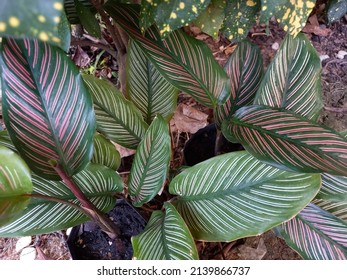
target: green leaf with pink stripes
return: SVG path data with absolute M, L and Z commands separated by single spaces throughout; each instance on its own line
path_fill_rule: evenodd
M 113 18 L 129 35 L 142 49 L 145 54 L 165 79 L 178 89 L 189 94 L 205 106 L 212 107 L 223 104 L 230 92 L 230 86 L 228 78 L 224 71 L 215 60 L 209 47 L 203 42 L 195 39 L 180 30 L 173 32 L 162 41 L 159 31 L 153 24 L 143 36 L 139 26 L 139 7 L 132 5 L 123 5 L 111 0 L 105 4 L 104 8 Z
M 238 43 L 238 46 L 228 60 L 224 68 L 230 80 L 231 88 L 231 93 L 226 102 L 222 105 L 217 107 L 214 113 L 215 121 L 219 126 L 224 119 L 231 117 L 235 112 L 238 109 L 244 106 L 250 105 L 253 103 L 255 95 L 260 85 L 263 74 L 263 63 L 259 48 L 255 45 L 246 40 Z
M 21 156 L 35 173 L 47 179 L 56 180 L 60 178 L 49 162 L 53 161 L 58 163 L 70 176 L 83 169 L 92 157 L 93 149 L 93 139 L 95 128 L 95 120 L 91 97 L 84 84 L 77 68 L 61 49 L 36 40 L 22 39 L 3 39 L 0 52 L 1 58 L 3 97 L 3 111 L 5 123 L 12 141 Z
M 254 104 L 265 105 L 272 107 L 290 110 L 305 117 L 316 121 L 323 106 L 321 82 L 321 71 L 322 69 L 320 59 L 316 51 L 304 34 L 300 33 L 294 39 L 291 35 L 287 35 L 283 41 L 280 48 L 268 68 L 261 84 L 257 92 L 255 99 Z
M 0 226 L 7 224 L 20 215 L 24 211 L 30 199 L 23 195 L 32 193 L 33 188 L 30 171 L 29 167 L 26 164 L 15 152 L 3 146 L 0 146 Z
M 343 136 L 332 129 L 320 125 L 288 110 L 282 109 L 277 109 L 261 105 L 251 105 L 239 109 L 231 119 L 222 123 L 222 129 L 224 136 L 232 140 L 236 139 L 255 157 L 267 163 L 282 169 L 307 173 L 319 173 L 324 172 L 332 174 L 346 176 L 347 174 L 347 141 Z
M 323 260 L 347 260 L 347 222 L 340 219 L 330 213 L 311 203 L 294 218 L 288 222 L 276 228 L 275 232 L 285 239 L 286 243 L 301 255 L 304 259 Z

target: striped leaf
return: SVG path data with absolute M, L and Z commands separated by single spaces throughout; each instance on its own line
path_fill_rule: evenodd
M 282 109 L 276 109 L 260 105 L 253 105 L 239 109 L 232 118 L 228 121 L 223 122 L 222 127 L 223 134 L 229 139 L 237 139 L 244 147 L 248 151 L 254 156 L 263 161 L 279 168 L 306 173 L 319 173 L 323 172 L 338 175 L 347 176 L 347 139 L 328 127 L 321 126 L 316 123 L 305 118 L 290 111 Z
M 81 23 L 75 4 L 74 0 L 64 0 L 64 9 L 66 13 L 68 20 L 71 24 L 77 24 Z M 93 8 L 92 4 L 90 0 L 80 0 L 78 1 L 86 7 L 84 8 L 86 8 L 93 12 L 93 15 L 96 11 Z
M 100 164 L 108 167 L 114 170 L 118 169 L 121 163 L 121 158 L 120 154 L 114 145 L 107 139 L 102 135 L 97 133 L 94 137 L 94 151 L 93 156 L 91 162 L 98 164 Z
M 309 204 L 306 208 L 299 213 L 295 218 L 277 228 L 276 231 L 285 239 L 286 243 L 300 254 L 304 259 L 323 260 L 343 260 L 347 259 L 347 223 L 335 217 L 335 216 L 313 204 Z
M 117 89 L 117 88 L 107 81 L 96 78 L 90 75 L 83 75 L 84 80 L 93 97 L 97 124 L 97 130 L 111 140 L 123 146 L 131 149 L 135 149 L 143 137 L 148 126 L 143 120 L 142 116 L 138 109 L 130 102 L 124 98 L 122 94 Z
M 314 204 L 326 211 L 331 213 L 335 216 L 347 222 L 347 177 L 342 176 L 338 176 L 324 173 L 322 175 L 322 186 L 320 191 L 314 200 L 313 199 Z
M 0 19 L 0 37 L 12 37 L 21 38 L 26 37 L 37 38 L 41 40 L 64 48 L 64 42 L 61 40 L 58 28 L 62 17 L 64 14 L 63 0 L 47 0 L 43 1 L 31 0 L 18 0 L 14 1 L 6 0 L 1 0 Z
M 163 186 L 165 182 L 169 166 L 171 151 L 171 142 L 168 125 L 162 117 L 158 115 L 149 127 L 143 139 L 140 143 L 137 149 L 134 160 L 132 165 L 128 183 L 128 191 L 133 201 L 134 206 L 138 207 L 151 200 L 160 190 Z
M 259 161 L 246 152 L 242 151 L 222 155 L 203 162 L 185 170 L 171 181 L 169 188 L 170 193 L 178 196 L 174 203 L 178 211 L 182 216 L 193 235 L 194 239 L 212 241 L 230 241 L 249 236 L 261 234 L 269 229 L 290 219 L 303 209 L 312 199 L 319 190 L 321 182 L 320 174 L 306 174 L 289 172 L 272 167 Z
M 144 119 L 149 125 L 152 122 L 156 115 L 159 114 L 164 117 L 168 122 L 176 110 L 178 90 L 165 80 L 158 70 L 153 65 L 147 58 L 141 48 L 131 40 L 128 47 L 127 60 L 127 94 L 129 98 L 137 107 L 141 112 Z
M 216 108 L 214 113 L 215 121 L 219 126 L 223 120 L 232 116 L 236 110 L 244 106 L 251 105 L 254 100 L 255 94 L 260 84 L 263 73 L 263 63 L 259 48 L 255 45 L 246 40 L 241 42 L 240 42 L 235 50 L 228 60 L 224 68 L 229 77 L 231 86 L 231 93 L 225 104 Z
M 164 211 L 157 210 L 153 212 L 147 225 L 142 233 L 132 238 L 132 243 L 134 252 L 132 257 L 139 260 L 194 260 L 198 259 L 198 253 L 193 239 L 184 221 L 175 208 L 170 202 L 164 202 Z
M 17 152 L 17 151 L 11 140 L 7 130 L 2 130 L 4 131 L 0 131 L 0 145 L 8 148 L 15 152 Z
M 294 38 L 288 34 L 284 39 L 275 57 L 269 66 L 262 82 L 256 96 L 254 104 L 260 104 L 272 107 L 290 110 L 307 118 L 315 120 L 319 117 L 323 105 L 322 101 L 321 76 L 321 64 L 320 59 L 316 51 L 304 34 L 300 33 Z
M 1 49 L 1 57 L 3 97 L 3 107 L 5 123 L 12 141 L 21 156 L 35 173 L 47 179 L 61 180 L 48 161 L 53 160 L 60 164 L 68 174 L 72 175 L 84 168 L 91 158 L 93 149 L 93 140 L 95 121 L 91 98 L 83 83 L 78 70 L 74 64 L 61 49 L 35 40 L 25 40 L 3 39 Z
M 33 186 L 31 180 L 31 176 L 29 167 L 26 164 L 18 155 L 11 150 L 3 146 L 0 146 L 0 227 L 10 222 L 23 212 L 27 205 L 29 199 L 23 195 L 29 194 L 32 192 Z
M 246 0 L 248 1 L 240 0 L 235 0 L 231 1 L 227 1 L 227 5 L 225 11 L 225 17 L 221 31 L 222 31 L 225 36 L 229 38 L 230 41 L 236 42 L 240 41 L 244 39 L 248 36 L 249 29 L 256 23 L 257 15 L 260 10 L 260 0 Z
M 79 205 L 78 201 L 67 187 L 62 182 L 46 180 L 36 175 L 33 175 L 34 190 L 29 204 L 20 217 L 5 226 L 0 228 L 0 236 L 4 237 L 33 235 L 52 232 L 59 230 L 68 228 L 82 223 L 88 220 L 88 217 L 71 205 L 71 204 Z M 89 164 L 86 169 L 73 176 L 74 180 L 85 194 L 97 208 L 106 213 L 113 208 L 115 203 L 114 193 L 123 191 L 122 180 L 118 174 L 112 170 L 104 166 Z M 58 202 L 59 201 L 71 203 L 70 205 Z
M 192 21 L 197 18 L 201 11 L 205 10 L 209 4 L 210 0 L 174 1 L 153 0 L 151 1 L 141 1 L 141 17 L 140 22 L 141 30 L 145 31 L 149 27 L 155 22 L 160 30 L 161 36 L 165 37 L 171 32 L 177 29 L 187 25 Z
M 150 27 L 143 37 L 139 27 L 139 17 L 138 6 L 124 5 L 119 4 L 116 0 L 109 0 L 104 7 L 106 10 L 115 20 L 143 50 L 145 54 L 165 79 L 178 89 L 189 94 L 202 104 L 208 107 L 213 107 L 224 103 L 230 91 L 230 87 L 226 73 L 218 64 L 214 58 L 208 46 L 204 42 L 196 40 L 178 29 L 167 36 L 165 40 L 162 40 L 158 31 L 155 26 Z
M 286 31 L 295 37 L 304 27 L 306 25 L 307 19 L 315 5 L 316 0 L 309 0 L 305 1 L 299 0 L 300 1 L 286 0 L 279 1 L 275 0 L 262 0 L 262 6 L 260 19 L 261 23 L 267 23 L 270 18 L 274 16 L 283 28 Z

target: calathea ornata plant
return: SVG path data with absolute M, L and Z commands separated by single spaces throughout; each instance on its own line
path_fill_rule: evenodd
M 157 18 L 146 22 L 146 3 L 142 7 L 125 5 L 109 0 L 106 5 L 95 5 L 104 21 L 106 13 L 130 36 L 126 66 L 126 90 L 123 94 L 111 82 L 80 73 L 63 50 L 67 39 L 60 34 L 46 29 L 36 34 L 25 31 L 22 37 L 16 33 L 22 26 L 3 31 L 1 47 L 1 81 L 3 113 L 6 129 L 0 132 L 0 236 L 18 236 L 38 234 L 63 229 L 93 218 L 111 236 L 116 237 L 120 231 L 102 214 L 113 208 L 116 194 L 126 188 L 133 205 L 139 207 L 153 199 L 165 187 L 173 198 L 164 203 L 161 209 L 153 212 L 143 232 L 132 239 L 135 259 L 198 259 L 198 253 L 193 240 L 218 241 L 226 242 L 263 233 L 271 228 L 306 259 L 343 259 L 347 258 L 346 243 L 347 142 L 343 134 L 317 123 L 322 106 L 320 82 L 320 61 L 313 47 L 303 34 L 287 34 L 276 56 L 264 74 L 261 56 L 257 47 L 246 40 L 240 41 L 223 69 L 216 61 L 206 44 L 191 37 L 178 28 L 175 21 L 163 23 Z M 185 169 L 167 184 L 171 150 L 168 123 L 175 109 L 178 91 L 186 92 L 202 104 L 213 109 L 216 125 L 228 140 L 242 144 L 246 151 L 223 154 Z M 111 141 L 136 151 L 126 187 L 117 172 L 120 162 L 119 154 Z M 65 16 L 59 1 L 48 1 L 52 9 L 45 9 L 45 19 Z M 195 7 L 197 11 L 203 11 L 207 6 L 200 5 Z M 67 22 L 59 21 L 61 29 Z

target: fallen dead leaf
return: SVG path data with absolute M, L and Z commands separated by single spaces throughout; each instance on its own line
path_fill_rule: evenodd
M 76 52 L 74 54 L 72 59 L 75 63 L 78 66 L 82 68 L 83 68 L 87 67 L 90 63 L 90 58 L 88 54 L 79 46 L 77 46 Z
M 195 133 L 200 129 L 208 125 L 208 120 L 207 122 L 208 115 L 192 107 L 188 106 L 184 104 L 179 104 L 177 108 L 173 117 L 170 122 L 171 131 L 174 132 L 185 132 L 194 134 Z
M 238 250 L 239 250 L 239 255 L 240 259 L 249 260 L 260 260 L 264 257 L 267 252 L 267 249 L 265 245 L 264 240 L 263 238 L 260 238 L 258 245 L 256 249 L 245 245 L 240 246 Z
M 132 155 L 135 154 L 136 151 L 135 150 L 126 148 L 114 142 L 111 143 L 113 143 L 120 154 L 121 158 L 127 157 Z

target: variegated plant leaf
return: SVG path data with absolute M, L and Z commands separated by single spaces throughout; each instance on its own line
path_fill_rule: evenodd
M 343 17 L 347 12 L 347 0 L 330 0 L 329 2 L 328 0 L 327 15 L 328 21 L 331 23 L 336 21 Z
M 82 25 L 88 33 L 90 35 L 97 38 L 101 38 L 102 36 L 100 26 L 95 16 L 92 12 L 90 8 L 86 6 L 79 0 L 74 0 L 74 2 L 77 14 Z
M 323 173 L 322 176 L 322 186 L 320 191 L 316 197 L 313 201 L 313 203 L 321 208 L 326 211 L 331 213 L 335 216 L 347 222 L 347 177 L 343 176 L 339 176 Z
M 33 235 L 47 233 L 68 228 L 83 223 L 89 219 L 86 215 L 74 207 L 74 205 L 80 205 L 79 201 L 73 195 L 66 185 L 58 181 L 52 181 L 46 180 L 36 175 L 32 177 L 34 187 L 30 202 L 21 216 L 5 226 L 0 228 L 0 236 L 4 237 Z M 83 171 L 73 176 L 73 179 L 83 192 L 98 209 L 106 213 L 113 208 L 115 204 L 114 193 L 122 191 L 123 187 L 122 179 L 115 171 L 104 166 L 93 164 L 89 164 Z
M 260 0 L 235 0 L 231 1 L 227 1 L 227 5 L 225 11 L 225 19 L 222 26 L 221 31 L 226 37 L 230 40 L 234 42 L 238 42 L 246 38 L 248 34 L 250 28 L 256 23 L 257 15 L 260 10 Z
M 7 130 L 2 130 L 4 131 L 0 131 L 0 145 L 4 146 L 12 150 L 13 151 L 17 152 L 17 150 L 13 144 L 11 140 Z
M 33 188 L 30 171 L 29 167 L 26 164 L 15 152 L 5 147 L 0 145 L 0 226 L 6 225 L 20 215 L 26 207 L 30 199 L 25 196 L 31 193 Z
M 277 109 L 261 105 L 251 105 L 239 109 L 231 119 L 222 123 L 222 131 L 225 137 L 232 140 L 236 139 L 242 144 L 244 148 L 257 158 L 267 163 L 282 169 L 307 173 L 319 173 L 324 172 L 337 175 L 347 176 L 347 140 L 340 134 L 330 128 L 322 126 L 290 111 L 282 109 Z
M 96 78 L 91 75 L 83 75 L 83 79 L 85 82 L 93 97 L 97 124 L 97 130 L 111 140 L 123 146 L 134 150 L 143 137 L 148 126 L 143 120 L 142 116 L 138 109 L 130 102 L 123 97 L 116 87 L 107 81 Z
M 128 182 L 128 191 L 133 201 L 134 206 L 138 207 L 151 200 L 160 190 L 163 186 L 165 182 L 169 166 L 171 150 L 171 142 L 168 125 L 162 117 L 158 115 L 149 127 L 143 139 L 138 146 L 132 166 Z
M 147 58 L 141 48 L 131 40 L 128 47 L 127 60 L 127 94 L 129 98 L 136 106 L 140 110 L 145 121 L 150 124 L 158 113 L 168 121 L 169 121 L 176 109 L 178 90 L 165 80 L 160 73 Z
M 171 194 L 177 195 L 177 199 L 173 203 L 187 224 L 195 239 L 213 241 L 228 241 L 259 234 L 290 219 L 303 209 L 317 193 L 321 184 L 320 174 L 308 174 L 287 172 L 262 163 L 246 152 L 242 151 L 225 154 L 203 162 L 185 170 L 171 181 L 169 188 Z
M 36 40 L 23 39 L 7 39 L 3 38 L 0 52 L 1 56 L 3 99 L 3 111 L 6 127 L 13 143 L 21 156 L 30 166 L 31 170 L 47 179 L 60 180 L 60 178 L 49 162 L 56 161 L 70 176 L 83 169 L 89 161 L 92 155 L 93 148 L 92 144 L 95 126 L 94 112 L 92 106 L 92 100 L 82 80 L 78 70 L 74 64 L 61 49 Z
M 164 211 L 158 210 L 153 212 L 148 223 L 147 224 L 144 231 L 140 234 L 132 238 L 132 243 L 134 251 L 133 258 L 141 260 L 189 260 L 198 259 L 198 253 L 194 241 L 190 232 L 184 221 L 173 205 L 168 202 L 164 202 Z
M 67 51 L 65 43 L 62 41 L 61 34 L 59 31 L 59 26 L 61 18 L 65 16 L 63 2 L 63 0 L 47 0 L 43 1 L 31 0 L 18 0 L 14 1 L 8 0 L 1 0 L 0 21 L 0 37 L 12 37 L 21 38 L 28 37 L 35 38 L 48 43 L 62 47 L 63 49 Z
M 96 134 L 94 137 L 94 151 L 93 156 L 91 160 L 91 162 L 98 164 L 100 164 L 108 167 L 114 170 L 118 169 L 121 163 L 121 157 L 119 152 L 115 146 L 114 144 L 113 144 L 101 134 Z
M 347 259 L 347 222 L 343 221 L 326 211 L 311 203 L 294 218 L 288 222 L 276 228 L 275 230 L 279 235 L 285 239 L 286 243 L 301 255 L 304 259 L 317 260 L 343 260 Z
M 114 0 L 110 0 L 105 4 L 104 8 L 114 19 L 142 49 L 148 58 L 158 70 L 165 79 L 178 89 L 189 94 L 202 104 L 208 107 L 214 107 L 219 104 L 223 104 L 228 96 L 230 89 L 227 75 L 215 60 L 209 48 L 204 42 L 194 39 L 182 31 L 178 30 L 174 31 L 163 40 L 161 38 L 159 32 L 155 26 L 148 29 L 144 36 L 139 29 L 139 12 L 138 6 L 128 5 L 123 5 Z
M 264 78 L 260 86 L 255 99 L 254 104 L 260 104 L 272 107 L 290 110 L 307 118 L 317 120 L 323 107 L 321 81 L 321 64 L 320 59 L 315 49 L 305 35 L 301 33 L 294 38 L 288 34 L 283 41 L 279 50 L 267 70 Z
M 233 53 L 228 60 L 224 68 L 229 77 L 231 86 L 231 93 L 225 104 L 217 107 L 214 113 L 215 122 L 220 126 L 223 120 L 232 116 L 238 108 L 252 104 L 256 93 L 261 82 L 263 74 L 263 63 L 259 48 L 255 45 L 246 40 L 239 43 Z
M 64 9 L 69 22 L 72 24 L 77 24 L 81 23 L 76 7 L 74 1 L 76 0 L 64 0 Z M 79 0 L 80 3 L 84 5 L 84 7 L 90 10 L 93 14 L 96 12 L 92 5 L 91 1 L 89 0 Z
M 305 1 L 299 0 L 300 1 L 286 0 L 281 1 L 271 0 L 262 0 L 262 3 L 260 21 L 263 23 L 267 23 L 270 18 L 274 16 L 286 32 L 287 30 L 294 38 L 304 27 L 306 25 L 307 19 L 315 5 L 316 0 L 309 0 Z
M 171 32 L 182 27 L 188 24 L 198 17 L 201 12 L 206 9 L 210 2 L 210 0 L 175 1 L 154 0 L 150 1 L 141 1 L 141 13 L 140 26 L 142 31 L 145 32 L 152 24 L 156 23 L 160 31 L 161 36 L 165 37 Z
M 202 11 L 198 17 L 194 22 L 194 26 L 195 25 L 200 28 L 203 32 L 211 36 L 215 39 L 217 39 L 220 30 L 224 21 L 225 17 L 225 8 L 227 4 L 227 0 L 211 0 L 209 5 L 206 9 Z M 228 3 L 230 2 L 229 0 Z

